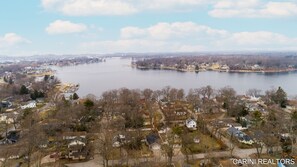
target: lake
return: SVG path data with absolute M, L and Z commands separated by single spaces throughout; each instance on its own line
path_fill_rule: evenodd
M 296 86 L 297 80 L 297 72 L 268 74 L 260 73 L 237 73 L 217 72 L 211 71 L 195 73 L 193 72 L 183 72 L 159 70 L 140 70 L 130 67 L 131 59 L 113 58 L 107 58 L 105 62 L 94 64 L 88 64 L 75 66 L 57 67 L 53 68 L 57 71 L 57 75 L 61 80 L 63 82 L 80 84 L 80 88 L 77 93 L 81 96 L 85 96 L 88 94 L 92 94 L 99 96 L 106 90 L 116 89 L 124 87 L 134 89 L 139 89 L 150 88 L 154 90 L 161 89 L 166 86 L 185 89 L 186 92 L 191 88 L 198 88 L 203 86 L 210 85 L 214 88 L 218 89 L 227 86 L 233 87 L 237 92 L 239 94 L 244 94 L 249 89 L 254 88 L 262 90 L 262 94 L 266 90 L 280 86 L 291 96 L 297 95 L 297 90 Z

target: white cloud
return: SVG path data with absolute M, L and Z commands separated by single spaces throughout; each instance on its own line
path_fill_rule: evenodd
M 219 29 L 212 28 L 208 26 L 202 25 L 192 22 L 178 22 L 170 23 L 162 22 L 152 26 L 143 28 L 137 27 L 125 27 L 121 29 L 121 38 L 116 40 L 102 41 L 97 41 L 85 42 L 80 45 L 81 49 L 86 52 L 90 52 L 94 53 L 99 52 L 103 53 L 126 52 L 187 52 L 204 51 L 233 50 L 237 51 L 242 50 L 282 50 L 296 48 L 297 38 L 293 38 L 280 34 L 266 31 L 246 32 L 236 32 L 234 33 Z
M 74 16 L 106 15 L 127 15 L 145 11 L 161 11 L 159 12 L 167 11 L 197 11 L 200 6 L 210 6 L 212 9 L 208 12 L 210 16 L 219 18 L 238 17 L 256 18 L 257 17 L 267 18 L 280 17 L 286 17 L 293 16 L 297 15 L 297 6 L 296 1 L 292 0 L 280 1 L 277 2 L 273 1 L 253 0 L 41 0 L 42 5 L 45 9 L 50 10 L 58 11 L 64 14 Z
M 121 31 L 121 37 L 124 38 L 133 38 L 142 37 L 146 35 L 147 35 L 147 31 L 138 27 L 124 27 L 126 28 L 122 28 Z
M 203 4 L 207 4 L 212 2 L 214 0 L 140 0 L 141 3 L 138 5 L 144 10 L 170 10 L 183 11 L 183 10 L 196 9 L 194 8 Z M 136 0 L 134 1 L 138 2 Z
M 182 11 L 192 9 L 194 9 L 202 4 L 208 3 L 214 0 L 42 0 L 42 5 L 45 9 L 58 11 L 64 14 L 74 16 L 78 16 L 101 15 L 127 15 L 132 14 L 143 11 L 151 10 L 155 11 L 156 10 L 164 11 L 162 10 L 171 10 Z
M 17 45 L 23 43 L 30 43 L 32 42 L 28 40 L 23 37 L 18 35 L 14 33 L 6 33 L 2 38 L 0 35 L 0 48 L 9 47 Z
M 213 17 L 222 18 L 236 17 L 257 18 L 265 18 L 284 17 L 288 17 L 297 15 L 297 4 L 293 2 L 270 2 L 264 3 L 258 0 L 221 0 L 223 1 L 218 1 L 214 6 L 213 10 L 209 11 L 209 15 Z
M 241 50 L 239 49 L 250 50 L 273 50 L 277 49 L 284 50 L 288 48 L 292 48 L 296 46 L 297 38 L 290 38 L 284 35 L 276 33 L 265 31 L 258 31 L 254 32 L 243 32 L 233 33 L 230 37 L 220 40 L 217 41 L 216 44 L 219 47 L 224 48 L 228 48 L 229 50 L 234 49 Z
M 83 32 L 83 31 L 87 30 L 87 26 L 83 24 L 79 24 L 70 22 L 70 21 L 57 20 L 53 22 L 49 24 L 50 25 L 46 28 L 46 32 L 49 34 L 59 34 L 76 33 Z
M 166 40 L 175 38 L 182 39 L 186 39 L 198 37 L 212 37 L 210 36 L 222 37 L 228 34 L 225 30 L 214 29 L 204 25 L 200 25 L 193 22 L 178 22 L 170 23 L 162 22 L 155 25 L 146 28 L 132 27 L 126 27 L 122 29 L 121 30 L 121 37 L 128 38 L 134 38 L 143 37 L 151 39 L 160 40 Z
M 137 12 L 137 9 L 131 4 L 127 2 L 120 0 L 42 0 L 42 5 L 45 9 L 56 10 L 63 13 L 67 15 L 76 16 L 101 15 L 122 15 L 131 14 Z

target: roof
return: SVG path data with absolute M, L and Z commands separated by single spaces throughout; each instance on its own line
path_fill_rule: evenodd
M 63 138 L 66 139 L 64 138 L 69 138 L 73 139 L 77 137 L 84 138 L 86 138 L 87 133 L 85 132 L 66 132 L 62 134 Z
M 197 123 L 196 122 L 194 119 L 190 118 L 186 120 L 186 124 L 188 124 L 192 122 L 193 122 Z
M 227 129 L 227 132 L 231 135 L 237 135 L 243 132 L 241 132 L 241 131 L 233 127 L 231 127 Z
M 150 145 L 157 142 L 159 138 L 157 134 L 148 134 L 150 135 L 146 136 L 146 140 L 149 145 Z
M 69 150 L 76 151 L 80 151 L 86 146 L 82 145 L 70 145 L 69 148 Z

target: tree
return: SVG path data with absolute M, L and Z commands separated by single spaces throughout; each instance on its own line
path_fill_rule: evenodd
M 89 110 L 94 106 L 94 102 L 92 100 L 88 99 L 84 102 L 84 106 Z
M 199 95 L 197 89 L 196 91 L 192 89 L 190 89 L 186 97 L 187 102 L 188 102 L 195 108 L 199 106 L 200 102 L 200 100 Z
M 213 88 L 209 85 L 205 87 L 201 87 L 199 90 L 199 92 L 202 96 L 202 99 L 207 99 L 205 98 L 209 99 L 211 98 L 211 97 L 214 93 L 214 92 Z
M 14 83 L 12 78 L 10 78 L 8 82 L 10 85 Z
M 261 95 L 261 90 L 257 89 L 249 89 L 246 93 L 246 95 L 250 96 L 257 97 Z
M 51 77 L 49 75 L 45 75 L 44 77 L 44 81 L 49 81 L 47 80 Z
M 4 76 L 3 79 L 6 84 L 8 81 L 7 77 Z
M 266 91 L 265 100 L 267 104 L 278 104 L 280 107 L 285 108 L 287 104 L 288 100 L 287 99 L 287 95 L 285 91 L 280 87 L 279 86 L 277 90 L 271 89 L 273 90 Z
M 103 165 L 104 167 L 108 167 L 109 165 L 109 160 L 112 156 L 112 144 L 113 134 L 107 130 L 109 125 L 108 123 L 102 123 L 100 126 L 99 130 L 100 134 L 97 144 L 99 150 L 98 150 L 100 155 L 102 156 L 103 160 Z
M 291 145 L 292 143 L 292 154 L 296 153 L 295 152 L 295 151 L 294 147 L 297 142 L 296 141 L 296 137 L 297 131 L 296 127 L 297 123 L 297 111 L 294 111 L 291 115 L 291 125 L 290 130 L 292 138 L 291 142 L 292 141 Z
M 182 148 L 186 157 L 186 160 L 188 164 L 189 162 L 189 156 L 192 152 L 191 149 L 193 142 L 193 140 L 190 136 L 185 134 L 186 135 L 182 135 L 181 137 L 182 143 Z
M 22 85 L 20 89 L 20 94 L 23 95 L 30 93 L 29 92 L 29 91 L 25 85 Z
M 79 99 L 79 97 L 77 93 L 74 93 L 72 97 L 73 100 L 75 100 Z
M 227 114 L 230 116 L 234 116 L 237 114 L 234 114 L 234 108 L 236 108 L 237 100 L 236 92 L 233 88 L 229 87 L 225 87 L 223 88 L 222 88 L 218 91 L 217 100 L 221 103 L 223 108 L 226 110 L 227 110 Z
M 167 136 L 167 143 L 162 145 L 162 148 L 164 152 L 167 157 L 167 166 L 172 166 L 172 159 L 174 155 L 174 135 L 173 133 L 169 133 Z
M 253 116 L 253 120 L 254 122 L 256 127 L 259 127 L 261 122 L 262 122 L 263 118 L 262 120 L 262 113 L 259 111 L 255 111 L 254 113 L 253 111 L 252 118 Z
M 200 65 L 195 65 L 195 72 L 199 72 L 199 68 L 200 70 L 199 66 Z
M 223 108 L 228 110 L 229 109 L 231 105 L 233 105 L 236 99 L 236 92 L 233 88 L 229 87 L 225 87 L 219 90 L 219 92 L 218 97 L 217 97 L 219 101 L 223 103 Z
M 183 100 L 185 95 L 185 94 L 183 89 L 179 89 L 177 92 L 177 96 L 176 94 L 178 100 Z
M 287 95 L 285 91 L 284 91 L 280 86 L 276 92 L 274 99 L 275 102 L 281 106 L 279 107 L 286 108 L 287 102 Z

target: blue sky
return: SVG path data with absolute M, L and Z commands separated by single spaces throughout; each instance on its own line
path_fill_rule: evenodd
M 17 56 L 23 56 L 39 54 L 74 54 L 132 52 L 189 52 L 214 51 L 297 51 L 297 0 L 272 1 L 262 0 L 139 0 L 2 0 L 0 4 L 0 55 Z

